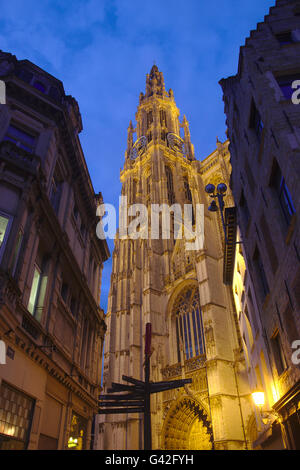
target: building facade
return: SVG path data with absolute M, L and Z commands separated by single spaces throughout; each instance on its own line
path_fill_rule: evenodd
M 120 228 L 115 244 L 107 317 L 107 331 L 105 343 L 104 376 L 104 394 L 110 388 L 111 382 L 122 382 L 122 374 L 143 380 L 145 325 L 150 322 L 152 327 L 151 381 L 186 378 L 192 378 L 192 384 L 179 389 L 157 394 L 151 398 L 153 449 L 244 449 L 249 447 L 248 424 L 254 419 L 240 338 L 231 287 L 223 284 L 224 258 L 224 237 L 220 215 L 208 211 L 210 199 L 204 189 L 207 183 L 229 183 L 230 170 L 228 144 L 217 141 L 217 149 L 202 162 L 195 159 L 187 118 L 180 121 L 172 90 L 166 91 L 162 74 L 154 64 L 146 80 L 146 94 L 140 93 L 135 129 L 130 121 L 124 167 L 121 171 L 122 196 L 127 198 L 128 207 L 137 202 L 147 207 L 148 223 L 141 222 L 139 235 L 135 238 L 124 235 Z M 193 206 L 191 221 L 194 227 L 198 215 L 195 204 L 204 204 L 204 245 L 194 250 L 187 249 L 186 238 L 176 238 L 178 227 L 176 216 L 171 218 L 170 236 L 152 236 L 153 219 L 152 204 L 178 205 L 183 209 L 185 204 Z M 97 449 L 143 449 L 143 414 L 100 415 L 97 424 L 99 432 L 96 444 Z M 226 205 L 233 206 L 233 201 L 229 191 L 225 197 Z M 165 229 L 162 221 L 159 229 Z
M 242 330 L 245 352 L 248 357 L 248 371 L 252 390 L 257 388 L 265 392 L 265 405 L 257 414 L 258 435 L 253 447 L 300 449 L 299 411 L 300 393 L 299 347 L 300 343 L 300 247 L 299 243 L 300 191 L 300 106 L 295 81 L 300 80 L 300 1 L 278 0 L 264 20 L 250 34 L 240 52 L 238 74 L 220 81 L 223 89 L 232 167 L 231 186 L 238 213 L 242 250 L 236 259 L 233 287 Z
M 79 139 L 82 124 L 78 104 L 74 98 L 66 95 L 61 82 L 27 60 L 19 61 L 13 55 L 0 51 L 0 77 L 6 86 L 6 104 L 0 105 L 0 341 L 2 354 L 0 368 L 0 449 L 89 449 L 91 445 L 93 417 L 96 411 L 101 377 L 102 352 L 105 329 L 104 314 L 99 306 L 102 265 L 109 255 L 107 244 L 96 237 L 96 209 L 103 199 L 94 193 Z

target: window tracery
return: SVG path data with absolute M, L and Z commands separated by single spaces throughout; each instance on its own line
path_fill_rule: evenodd
M 205 350 L 203 330 L 203 326 L 199 295 L 197 286 L 189 287 L 183 290 L 178 297 L 173 307 L 173 314 L 175 318 L 175 326 L 176 340 L 177 356 L 178 362 L 181 362 L 181 348 L 183 351 L 185 360 L 186 360 L 199 355 L 205 354 Z

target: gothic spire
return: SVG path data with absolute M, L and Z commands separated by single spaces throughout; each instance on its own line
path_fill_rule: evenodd
M 154 64 L 151 69 L 150 74 L 147 74 L 146 79 L 146 92 L 145 96 L 148 97 L 154 95 L 165 95 L 166 93 L 164 81 L 163 74 L 162 72 L 159 72 L 158 67 Z

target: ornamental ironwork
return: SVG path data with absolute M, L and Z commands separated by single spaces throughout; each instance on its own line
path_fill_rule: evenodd
M 147 146 L 147 140 L 146 136 L 141 136 L 134 144 L 131 150 L 130 154 L 130 158 L 133 160 L 140 156 L 144 153 Z

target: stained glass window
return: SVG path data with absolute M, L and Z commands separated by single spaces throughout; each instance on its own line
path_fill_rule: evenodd
M 183 290 L 178 297 L 174 305 L 173 312 L 175 319 L 176 346 L 178 362 L 181 362 L 181 350 L 184 355 L 184 359 L 189 359 L 200 355 L 205 354 L 204 338 L 203 331 L 202 317 L 200 305 L 199 294 L 197 285 Z

